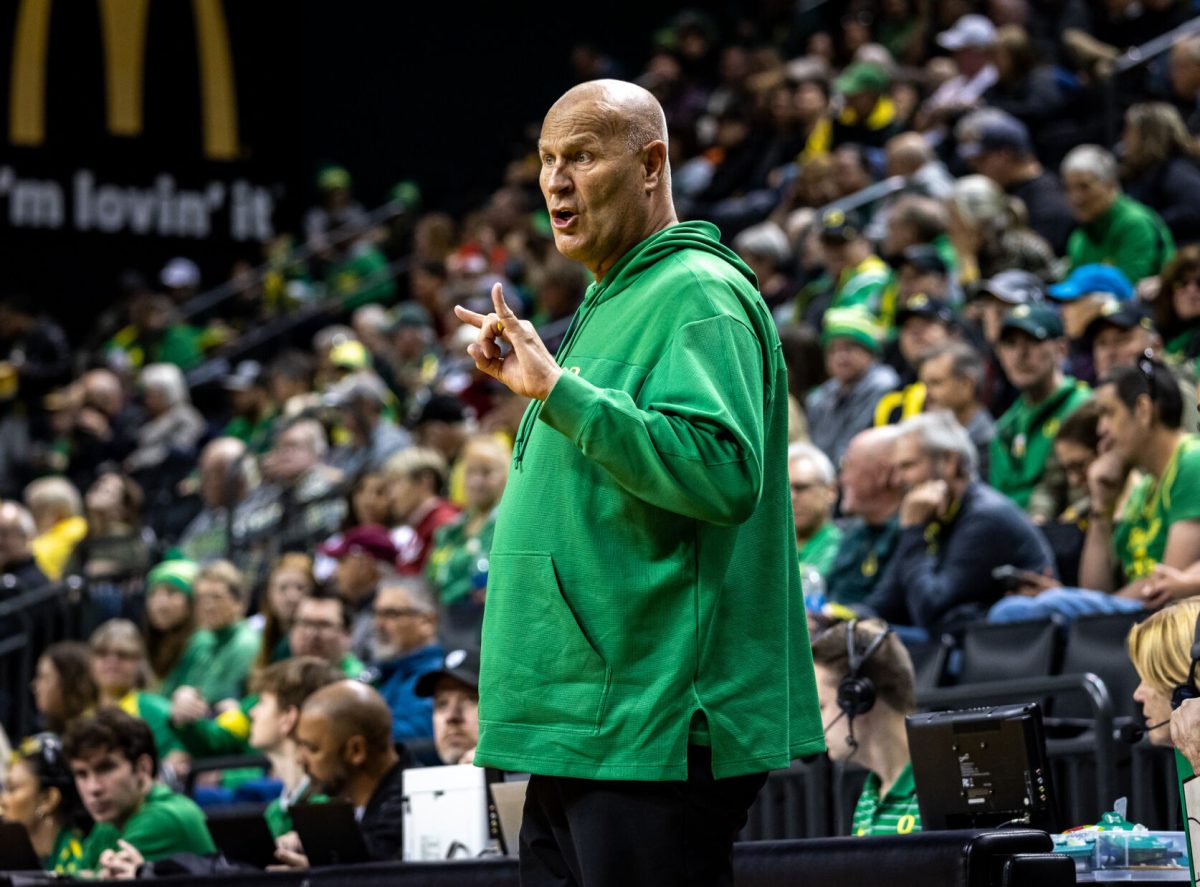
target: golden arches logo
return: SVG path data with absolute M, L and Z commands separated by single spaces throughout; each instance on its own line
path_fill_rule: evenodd
M 143 109 L 146 32 L 150 0 L 97 0 L 100 16 L 105 71 L 106 123 L 110 135 L 136 138 L 144 128 Z M 204 155 L 211 160 L 234 160 L 239 155 L 236 94 L 228 28 L 221 0 L 191 0 L 199 61 Z M 12 145 L 35 147 L 45 142 L 47 54 L 52 0 L 21 0 L 17 15 L 10 86 L 9 140 Z

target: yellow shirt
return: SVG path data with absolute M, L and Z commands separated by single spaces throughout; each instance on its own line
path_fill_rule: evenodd
M 46 532 L 34 538 L 31 544 L 33 556 L 39 568 L 53 581 L 61 578 L 66 565 L 75 547 L 87 535 L 87 522 L 83 516 L 74 516 L 59 522 Z

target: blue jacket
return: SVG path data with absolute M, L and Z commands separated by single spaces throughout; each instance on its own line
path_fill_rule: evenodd
M 377 664 L 378 677 L 372 682 L 387 703 L 392 714 L 392 739 L 397 741 L 433 737 L 432 721 L 433 702 L 431 698 L 415 696 L 415 685 L 421 675 L 440 669 L 444 658 L 444 651 L 439 644 L 434 643 L 387 662 Z

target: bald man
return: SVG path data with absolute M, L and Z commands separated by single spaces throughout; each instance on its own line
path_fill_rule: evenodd
M 345 680 L 327 685 L 310 695 L 303 705 L 295 733 L 299 763 L 312 782 L 314 791 L 352 803 L 356 809 L 367 850 L 372 860 L 394 860 L 400 857 L 403 846 L 403 798 L 402 771 L 405 764 L 391 742 L 391 711 L 377 691 L 359 681 Z M 307 867 L 308 861 L 293 834 L 280 839 L 279 859 L 290 867 Z
M 496 524 L 483 629 L 478 764 L 531 773 L 520 845 L 522 884 L 661 885 L 666 871 L 693 885 L 731 884 L 731 844 L 769 770 L 823 747 L 799 581 L 787 471 L 787 380 L 779 340 L 752 273 L 706 222 L 679 223 L 671 201 L 664 112 L 650 93 L 629 83 L 596 80 L 571 89 L 550 109 L 541 127 L 541 183 L 559 252 L 583 264 L 595 280 L 554 358 L 529 323 L 511 312 L 498 285 L 493 290 L 494 312 L 484 316 L 457 307 L 458 317 L 480 329 L 468 351 L 480 369 L 532 401 L 516 437 L 513 468 Z

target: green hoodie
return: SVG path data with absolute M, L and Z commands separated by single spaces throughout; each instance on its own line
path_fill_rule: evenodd
M 787 429 L 786 371 L 776 330 L 749 269 L 719 241 L 715 226 L 691 221 L 666 228 L 634 247 L 588 292 L 556 357 L 565 370 L 545 403 L 532 403 L 522 422 L 492 544 L 481 662 L 479 765 L 548 775 L 615 780 L 684 780 L 688 743 L 711 745 L 714 777 L 723 778 L 788 766 L 789 760 L 824 748 L 798 572 L 786 463 Z

